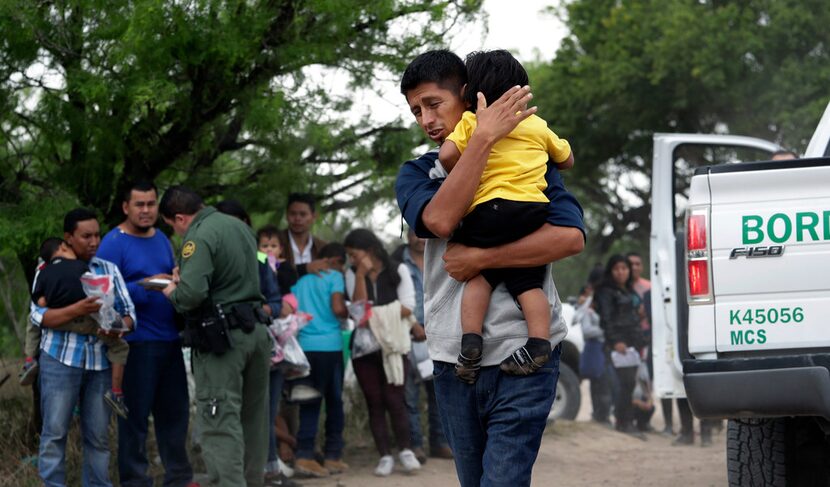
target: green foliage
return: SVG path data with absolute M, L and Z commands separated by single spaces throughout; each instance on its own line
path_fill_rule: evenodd
M 120 193 L 129 181 L 153 178 L 163 185 L 186 182 L 207 196 L 245 194 L 253 212 L 275 211 L 287 192 L 311 187 L 322 198 L 324 210 L 370 206 L 371 199 L 388 196 L 392 168 L 411 154 L 413 133 L 395 124 L 379 126 L 367 115 L 357 123 L 344 117 L 352 101 L 332 94 L 320 82 L 320 73 L 335 69 L 353 89 L 370 87 L 379 74 L 398 73 L 414 52 L 441 44 L 445 30 L 455 22 L 473 18 L 481 1 L 250 1 L 76 0 L 68 2 L 7 1 L 0 4 L 0 30 L 7 33 L 0 42 L 0 204 L 4 204 L 0 230 L 0 245 L 7 252 L 32 254 L 32 243 L 44 236 L 43 224 L 11 216 L 31 200 L 47 206 L 30 208 L 46 221 L 64 208 L 78 203 L 99 209 L 110 224 L 120 220 Z M 339 198 L 335 182 L 357 179 L 368 184 L 363 199 Z
M 660 1 L 652 0 L 576 0 L 555 11 L 570 28 L 553 62 L 534 65 L 530 70 L 536 102 L 556 133 L 571 141 L 577 163 L 567 177 L 568 186 L 585 206 L 589 235 L 588 253 L 597 258 L 608 254 L 616 241 L 642 251 L 647 248 L 650 225 L 650 200 L 648 184 L 651 176 L 652 136 L 655 132 L 724 132 L 761 137 L 803 151 L 829 98 L 826 81 L 830 78 L 830 31 L 830 11 L 821 0 Z
M 162 189 L 172 184 L 188 184 L 211 201 L 231 197 L 241 200 L 258 222 L 282 214 L 286 194 L 292 191 L 314 191 L 329 222 L 343 209 L 365 215 L 377 201 L 392 197 L 392 179 L 398 164 L 408 158 L 425 137 L 399 121 L 380 126 L 366 109 L 361 120 L 354 120 L 351 93 L 336 96 L 323 81 L 323 75 L 336 72 L 350 90 L 369 89 L 379 77 L 397 76 L 414 53 L 444 44 L 449 27 L 476 17 L 482 0 L 337 0 L 185 0 L 73 0 L 57 2 L 0 1 L 0 124 L 0 258 L 15 258 L 19 264 L 8 263 L 6 277 L 23 269 L 30 280 L 38 244 L 46 236 L 60 234 L 61 215 L 78 204 L 96 209 L 103 215 L 105 228 L 121 221 L 120 196 L 131 181 L 153 179 Z

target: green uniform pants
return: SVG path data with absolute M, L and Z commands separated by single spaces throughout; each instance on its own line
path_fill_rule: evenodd
M 230 331 L 233 347 L 221 356 L 208 353 L 195 354 L 193 361 L 197 403 L 197 414 L 202 430 L 201 446 L 209 477 L 209 485 L 224 487 L 261 487 L 263 483 L 263 474 L 268 452 L 268 416 L 270 351 L 271 345 L 265 326 L 259 325 L 248 335 L 238 328 Z

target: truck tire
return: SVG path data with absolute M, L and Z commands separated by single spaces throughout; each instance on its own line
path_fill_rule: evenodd
M 740 420 L 729 421 L 727 432 L 727 457 L 728 479 L 730 486 L 773 487 L 790 485 L 807 486 L 830 486 L 830 468 L 826 460 L 830 454 L 830 445 L 825 434 L 816 419 L 807 417 L 788 418 Z
M 727 428 L 727 458 L 728 480 L 730 487 L 786 487 L 786 460 L 785 435 L 786 431 L 784 419 L 772 419 L 768 420 L 750 419 L 748 420 L 729 420 Z
M 560 361 L 559 376 L 556 388 L 556 396 L 547 420 L 552 421 L 559 419 L 574 420 L 578 414 L 581 402 L 580 381 L 575 372 L 566 364 Z

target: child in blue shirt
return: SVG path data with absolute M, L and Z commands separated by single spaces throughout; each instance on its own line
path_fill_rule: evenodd
M 292 288 L 300 310 L 313 316 L 311 321 L 301 329 L 298 338 L 311 367 L 309 377 L 303 380 L 319 392 L 323 397 L 304 402 L 300 407 L 300 424 L 297 436 L 298 442 L 294 469 L 300 473 L 318 476 L 322 473 L 339 473 L 348 469 L 348 465 L 342 462 L 344 414 L 342 397 L 344 372 L 342 351 L 343 345 L 340 322 L 348 316 L 345 300 L 345 286 L 343 273 L 346 257 L 345 247 L 337 243 L 329 243 L 320 250 L 319 258 L 327 260 L 330 270 L 317 274 L 305 274 Z M 324 462 L 321 466 L 314 458 L 316 438 L 321 405 L 323 398 L 326 404 Z

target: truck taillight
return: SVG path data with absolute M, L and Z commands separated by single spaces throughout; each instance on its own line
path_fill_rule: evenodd
M 699 260 L 695 261 L 690 261 L 688 265 L 689 296 L 693 297 L 705 296 L 709 294 L 708 277 L 708 262 L 703 260 Z
M 707 233 L 706 228 L 706 215 L 702 214 L 693 214 L 688 217 L 687 232 L 687 250 L 706 250 L 707 247 L 706 242 Z
M 688 301 L 689 305 L 712 303 L 710 243 L 708 239 L 709 231 L 709 205 L 690 208 L 687 210 L 686 221 L 687 280 L 688 286 Z

